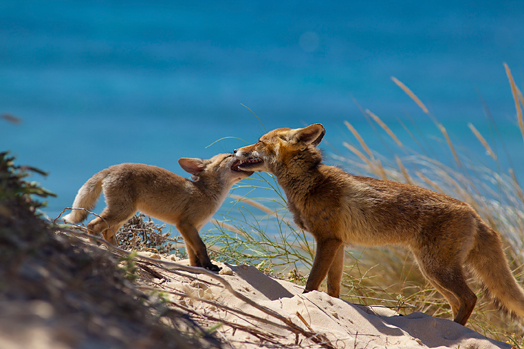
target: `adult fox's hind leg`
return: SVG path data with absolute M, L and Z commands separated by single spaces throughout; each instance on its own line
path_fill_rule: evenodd
M 475 306 L 477 300 L 476 296 L 467 284 L 464 274 L 463 268 L 459 261 L 453 261 L 450 263 L 447 261 L 442 261 L 428 255 L 422 256 L 417 256 L 423 274 L 448 301 L 451 305 L 454 318 L 454 321 L 460 324 L 465 325 L 471 314 Z
M 455 295 L 439 285 L 425 270 L 422 266 L 418 269 L 420 269 L 422 273 L 426 280 L 428 280 L 431 284 L 437 291 L 443 295 L 448 302 L 450 304 L 453 316 L 457 314 L 460 307 L 460 305 L 459 301 Z M 420 261 L 418 262 L 419 266 L 423 264 Z
M 454 321 L 460 324 L 465 325 L 471 314 L 472 313 L 477 301 L 477 297 L 469 287 L 466 282 L 463 272 L 462 266 L 457 266 L 452 269 L 450 273 L 437 273 L 436 282 L 443 288 L 450 292 L 458 299 L 459 307 L 454 316 Z

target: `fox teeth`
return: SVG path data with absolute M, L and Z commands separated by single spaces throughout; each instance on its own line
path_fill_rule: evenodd
M 244 161 L 238 160 L 237 160 L 232 164 L 231 169 L 234 171 L 240 171 L 242 170 L 238 167 L 244 164 L 251 164 L 258 163 L 262 162 L 262 159 L 258 158 L 250 158 L 252 159 L 242 160 Z

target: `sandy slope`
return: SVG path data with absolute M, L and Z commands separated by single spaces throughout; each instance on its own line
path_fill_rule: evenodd
M 199 318 L 206 324 L 206 316 L 217 318 L 224 322 L 239 325 L 236 331 L 228 324 L 219 327 L 217 334 L 228 341 L 226 347 L 241 348 L 274 347 L 276 342 L 283 346 L 318 347 L 323 343 L 339 348 L 512 348 L 507 344 L 489 339 L 467 328 L 446 319 L 435 318 L 421 313 L 414 313 L 407 316 L 399 316 L 392 310 L 379 307 L 369 307 L 352 304 L 340 299 L 335 299 L 322 292 L 314 292 L 303 294 L 301 287 L 285 281 L 274 279 L 249 266 L 230 266 L 216 262 L 223 268 L 219 274 L 239 292 L 259 304 L 273 310 L 289 319 L 306 330 L 319 334 L 316 343 L 302 335 L 297 336 L 291 331 L 222 309 L 215 304 L 205 303 L 198 299 L 203 299 L 233 308 L 281 324 L 280 321 L 247 304 L 225 289 L 214 280 L 204 275 L 191 274 L 191 278 L 170 273 L 163 279 L 153 279 L 156 288 L 161 288 L 167 291 L 184 292 L 191 297 L 169 296 L 174 304 L 180 304 Z M 218 321 L 208 321 L 206 325 L 211 326 Z M 266 336 L 258 335 L 255 330 L 263 332 Z M 187 265 L 187 261 L 178 262 Z M 255 333 L 250 333 L 252 328 Z

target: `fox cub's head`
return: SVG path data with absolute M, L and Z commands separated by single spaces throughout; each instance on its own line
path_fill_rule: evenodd
M 315 148 L 321 141 L 325 133 L 324 127 L 320 124 L 315 124 L 302 128 L 297 129 L 283 128 L 273 130 L 262 136 L 255 144 L 234 150 L 236 158 L 240 160 L 239 168 L 243 170 L 268 172 L 275 173 L 275 166 L 290 165 L 290 163 L 299 153 L 308 154 L 314 157 L 319 163 L 321 159 L 320 152 Z M 301 160 L 308 161 L 307 157 Z
M 188 158 L 180 158 L 179 161 L 180 166 L 188 173 L 192 174 L 192 180 L 196 182 L 201 179 L 208 178 L 220 181 L 226 185 L 231 185 L 251 175 L 254 172 L 239 169 L 240 160 L 236 159 L 234 155 L 230 153 L 225 154 L 220 154 L 216 155 L 210 159 Z

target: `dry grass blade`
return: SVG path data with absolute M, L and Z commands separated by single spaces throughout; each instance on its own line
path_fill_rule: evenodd
M 517 88 L 518 95 L 520 102 L 521 103 L 519 104 L 524 105 L 524 97 L 522 93 L 518 87 Z
M 264 331 L 251 327 L 245 326 L 221 319 L 212 315 L 208 314 L 202 314 L 190 308 L 179 303 L 173 302 L 168 302 L 173 306 L 177 307 L 181 309 L 185 312 L 193 315 L 202 319 L 210 320 L 221 324 L 226 325 L 236 330 L 243 331 L 252 335 L 259 339 L 261 341 L 269 342 L 274 345 L 278 345 L 282 340 L 283 336 L 275 336 L 275 334 Z M 278 338 L 272 338 L 274 337 L 280 337 Z M 287 346 L 283 346 L 284 348 Z
M 456 162 L 458 166 L 462 166 L 462 164 L 459 158 L 451 140 L 445 128 L 442 124 L 437 124 L 438 127 L 441 132 L 444 136 L 449 147 Z
M 444 193 L 444 191 L 434 182 L 420 172 L 416 172 L 416 175 L 420 178 L 421 178 L 423 182 L 430 186 L 433 190 L 438 192 L 440 193 Z
M 353 146 L 343 141 L 343 145 L 356 155 L 364 162 L 368 165 L 367 166 L 372 173 L 376 175 L 385 180 L 388 180 L 387 175 L 385 169 L 380 160 L 381 159 L 369 159 L 361 152 Z
M 366 110 L 366 112 L 369 116 L 373 118 L 373 120 L 379 124 L 397 144 L 400 148 L 401 147 L 404 145 L 402 143 L 397 137 L 391 130 L 377 115 L 373 113 L 369 110 Z
M 519 198 L 521 202 L 524 202 L 524 192 L 521 187 L 515 174 L 513 170 L 514 169 L 509 169 L 510 176 L 512 180 L 514 188 L 515 188 L 516 192 L 516 194 Z
M 512 94 L 514 99 L 516 112 L 517 114 L 517 118 L 520 130 L 523 137 L 524 139 L 524 123 L 523 119 L 522 110 L 519 101 L 519 92 L 512 75 L 508 65 L 505 62 L 504 65 L 506 72 L 511 88 Z
M 356 155 L 371 168 L 373 168 L 374 167 L 372 162 L 361 152 L 353 146 L 345 142 L 343 142 L 343 146 L 350 150 L 352 152 Z
M 275 211 L 255 201 L 236 194 L 230 194 L 230 197 L 239 201 L 245 202 L 246 203 L 270 215 L 276 215 Z
M 334 349 L 336 347 L 331 346 L 328 339 L 325 335 L 321 334 L 318 334 L 318 335 L 314 337 L 318 337 L 318 339 L 316 342 L 319 340 L 323 343 L 327 344 L 328 349 L 329 348 L 333 348 Z M 301 314 L 297 311 L 296 314 L 297 316 L 310 331 L 314 331 L 313 330 L 311 327 Z M 315 341 L 316 340 L 312 338 L 312 340 L 313 340 Z
M 241 310 L 230 307 L 211 300 L 191 295 L 186 294 L 179 291 L 162 289 L 145 286 L 138 286 L 137 288 L 141 290 L 158 291 L 172 294 L 177 296 L 191 298 L 192 300 L 212 305 L 216 307 L 227 311 L 236 313 L 243 316 L 248 317 L 255 320 L 260 322 L 266 324 L 279 328 L 283 329 L 288 330 L 287 326 L 260 317 Z
M 407 95 L 411 97 L 424 112 L 429 115 L 429 112 L 427 108 L 419 98 L 404 84 L 396 78 L 395 77 L 391 77 L 392 81 L 400 87 Z
M 241 235 L 241 236 L 246 237 L 246 233 L 238 229 L 232 225 L 226 223 L 222 221 L 220 221 L 216 219 L 211 219 L 210 222 L 221 228 L 224 228 L 234 233 Z
M 112 228 L 106 220 L 106 219 L 95 213 L 88 210 L 84 208 L 80 208 L 66 207 L 61 212 L 53 221 L 53 224 L 56 224 L 57 220 L 60 219 L 63 213 L 68 210 L 79 210 L 84 211 L 88 213 L 93 215 L 102 220 L 108 225 L 109 229 L 111 229 L 112 233 L 116 235 Z
M 276 217 L 284 222 L 289 225 L 293 225 L 295 224 L 291 221 L 283 218 L 279 216 L 275 210 L 263 205 L 256 201 L 245 197 L 234 194 L 230 194 L 230 197 L 237 200 L 245 203 L 260 210 L 261 211 L 266 213 L 270 216 Z M 233 228 L 234 229 L 230 231 L 239 232 L 239 230 L 233 227 Z M 228 225 L 227 226 L 222 223 L 220 224 L 223 225 L 228 228 L 233 226 Z
M 344 121 L 344 123 L 346 126 L 357 139 L 362 147 L 366 152 L 371 159 L 374 160 L 374 157 L 370 149 L 365 142 L 358 132 L 348 121 Z
M 474 125 L 470 123 L 468 123 L 468 126 L 477 138 L 479 140 L 486 150 L 488 154 L 493 160 L 497 160 L 497 157 L 487 142 L 477 129 L 476 129 Z
M 265 132 L 267 132 L 267 130 L 261 120 L 254 111 L 245 105 L 241 103 L 241 105 L 249 110 L 258 120 L 264 129 Z
M 409 175 L 407 170 L 403 164 L 400 158 L 396 155 L 395 154 L 395 158 L 398 166 L 401 171 L 402 174 L 407 183 L 412 185 L 414 184 L 410 176 Z
M 376 165 L 376 168 L 381 179 L 386 180 L 388 179 L 386 172 L 386 171 L 379 158 L 375 161 Z

